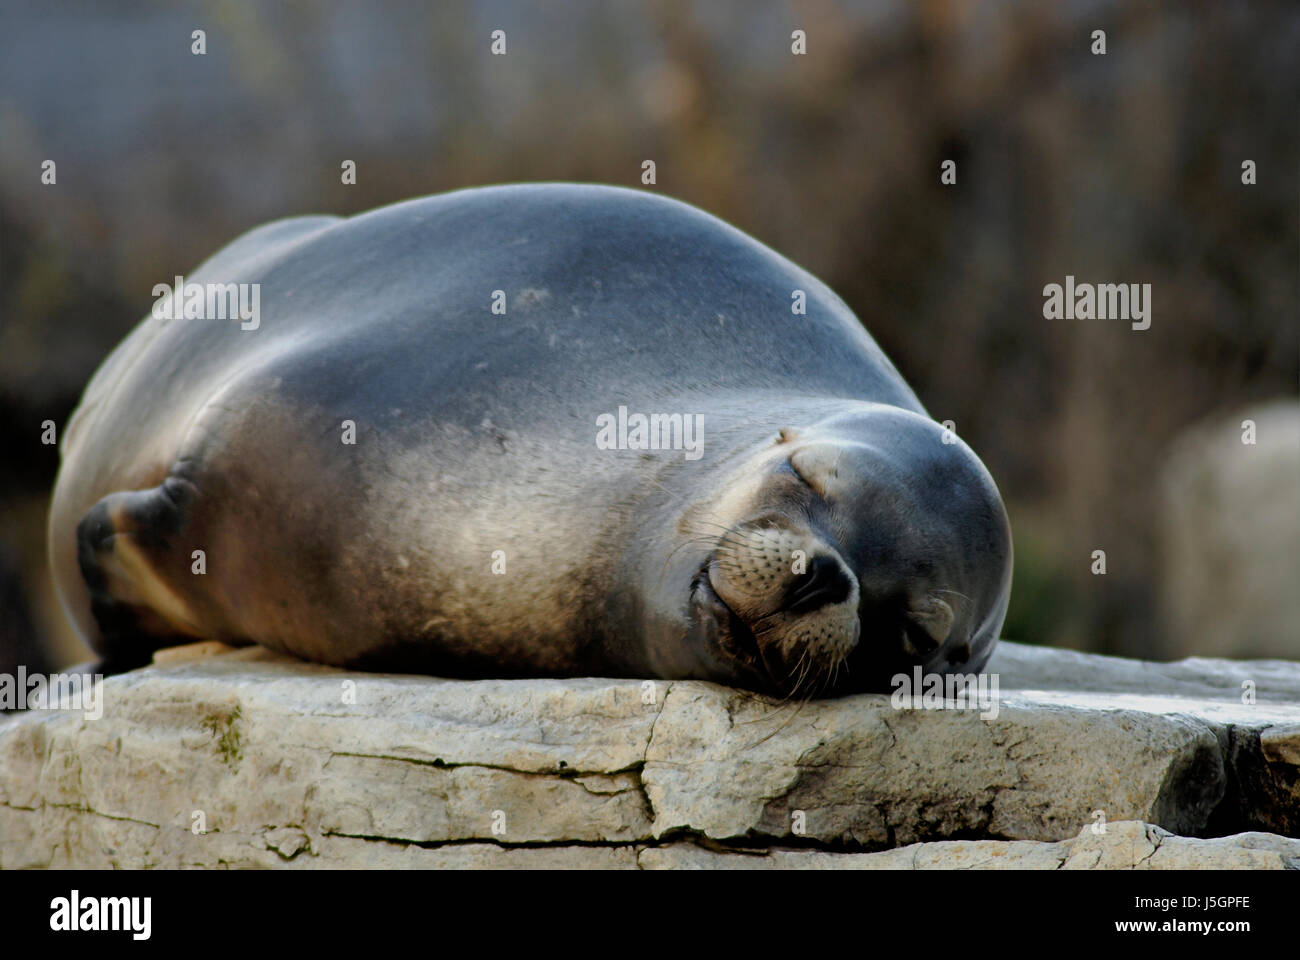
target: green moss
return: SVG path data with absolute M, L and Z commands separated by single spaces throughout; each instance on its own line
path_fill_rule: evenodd
M 237 770 L 238 763 L 242 757 L 242 734 L 239 723 L 242 718 L 242 708 L 237 705 L 229 713 L 214 713 L 203 720 L 202 727 L 212 733 L 216 741 L 216 749 L 223 761 L 233 770 Z

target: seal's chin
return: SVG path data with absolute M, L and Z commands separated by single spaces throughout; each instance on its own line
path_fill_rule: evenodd
M 761 654 L 755 635 L 742 618 L 733 611 L 716 592 L 710 582 L 708 574 L 708 561 L 692 581 L 692 603 L 698 614 L 710 629 L 710 633 L 723 653 L 743 669 L 763 674 L 764 670 Z

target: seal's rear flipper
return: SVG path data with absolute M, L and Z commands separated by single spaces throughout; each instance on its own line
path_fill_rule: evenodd
M 150 663 L 154 650 L 204 638 L 197 619 L 185 597 L 174 587 L 189 575 L 190 551 L 178 542 L 196 493 L 192 482 L 171 475 L 158 488 L 109 494 L 88 511 L 77 526 L 77 560 L 91 597 L 91 610 L 101 633 L 93 649 L 102 656 L 100 672 L 120 672 Z

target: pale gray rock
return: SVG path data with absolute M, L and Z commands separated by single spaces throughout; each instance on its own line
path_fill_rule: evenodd
M 1061 839 L 1074 835 L 1098 808 L 1109 818 L 1151 820 L 1183 833 L 1200 830 L 1223 793 L 1224 775 L 1217 737 L 1207 725 L 1186 717 L 1153 715 L 1131 710 L 1094 710 L 1024 699 L 1002 702 L 997 718 L 986 720 L 973 710 L 895 710 L 887 696 L 866 696 L 780 708 L 743 693 L 703 684 L 673 684 L 647 754 L 642 776 L 653 811 L 655 837 L 686 829 L 716 840 L 789 836 L 801 810 L 807 836 L 828 843 L 881 847 L 971 833 L 1011 839 Z
M 1076 837 L 1056 842 L 1022 841 L 941 841 L 920 843 L 882 852 L 854 854 L 780 848 L 758 851 L 735 852 L 705 849 L 685 842 L 642 850 L 637 863 L 643 869 L 832 869 L 883 870 L 984 869 L 1040 870 L 1127 869 L 1160 870 L 1215 869 L 1300 869 L 1300 841 L 1259 832 L 1212 839 L 1179 838 L 1153 825 L 1131 821 L 1105 824 L 1102 833 L 1086 826 Z
M 1153 662 L 1001 641 L 985 670 L 1000 675 L 1000 691 L 1019 690 L 1071 695 L 1088 692 L 1102 694 L 1113 704 L 1118 694 L 1149 698 L 1143 701 L 1129 700 L 1162 712 L 1177 712 L 1180 708 L 1197 715 L 1212 713 L 1224 721 L 1259 726 L 1286 721 L 1300 706 L 1300 664 L 1293 660 L 1227 660 L 1195 657 L 1172 662 Z
M 1062 869 L 1300 869 L 1300 840 L 1260 833 L 1245 833 L 1221 838 L 1199 839 L 1175 836 L 1152 824 L 1125 822 L 1108 824 L 1105 833 L 1098 834 L 1087 828 L 1070 844 L 1069 853 L 1062 865 Z
M 986 669 L 999 675 L 1001 695 L 1009 699 L 1028 698 L 1040 703 L 1061 702 L 1104 709 L 1121 707 L 1169 717 L 1183 716 L 1207 725 L 1217 736 L 1225 775 L 1225 791 L 1204 831 L 1221 834 L 1261 829 L 1293 836 L 1300 834 L 1300 664 L 1283 660 L 1236 661 L 1194 658 L 1164 664 L 1002 642 Z
M 998 709 L 898 709 L 883 695 L 789 705 L 707 683 L 595 679 L 462 682 L 420 677 L 357 674 L 279 657 L 255 648 L 191 661 L 177 660 L 109 679 L 103 685 L 103 716 L 38 710 L 0 721 L 0 867 L 164 867 L 837 868 L 886 869 L 1296 865 L 1296 841 L 1253 830 L 1296 834 L 1300 666 L 1281 662 L 1150 664 L 1004 644 L 992 665 L 1001 681 Z M 1255 683 L 1255 702 L 1242 703 L 1241 680 Z
M 644 849 L 637 860 L 641 869 L 701 869 L 892 870 L 953 869 L 1059 869 L 1069 854 L 1069 842 L 1005 841 L 940 841 L 915 844 L 875 853 L 846 853 L 780 848 L 740 853 L 706 849 L 684 842 Z

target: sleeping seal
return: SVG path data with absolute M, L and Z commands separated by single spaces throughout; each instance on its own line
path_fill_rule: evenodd
M 780 695 L 884 690 L 895 672 L 976 672 L 990 656 L 1007 608 L 1013 554 L 1004 504 L 976 454 L 933 420 L 848 307 L 817 279 L 745 234 L 690 206 L 641 191 L 589 185 L 536 184 L 472 189 L 405 202 L 348 218 L 308 217 L 272 222 L 243 235 L 199 267 L 103 362 L 66 429 L 49 527 L 53 574 L 68 614 L 110 671 L 147 663 L 156 648 L 202 639 L 260 644 L 313 661 L 355 668 L 466 677 L 590 675 L 705 679 Z

